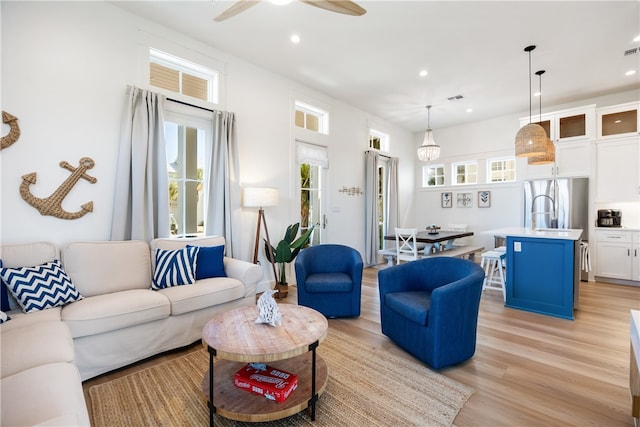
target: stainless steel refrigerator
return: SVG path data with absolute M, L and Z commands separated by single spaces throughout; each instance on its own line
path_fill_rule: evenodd
M 531 227 L 533 223 L 536 228 L 583 229 L 581 241 L 588 242 L 588 208 L 589 186 L 588 178 L 561 178 L 557 179 L 524 181 L 524 227 Z M 584 269 L 581 273 L 581 280 L 588 280 L 587 273 Z

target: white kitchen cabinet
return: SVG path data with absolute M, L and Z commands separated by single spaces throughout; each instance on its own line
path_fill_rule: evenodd
M 640 196 L 640 137 L 633 137 L 613 140 L 597 141 L 596 146 L 596 202 L 629 202 L 638 201 Z
M 530 122 L 539 124 L 544 128 L 549 138 L 556 143 L 561 143 L 582 140 L 591 140 L 595 139 L 596 131 L 596 115 L 595 104 L 586 106 L 542 114 L 543 115 L 533 114 Z M 521 127 L 529 123 L 529 117 L 519 119 Z
M 631 102 L 597 109 L 597 139 L 601 140 L 633 136 L 639 135 L 640 129 L 640 102 Z
M 636 232 L 620 230 L 611 230 L 597 229 L 596 234 L 597 246 L 595 275 L 599 277 L 623 280 L 629 280 L 640 281 L 640 232 Z
M 591 148 L 593 143 L 590 141 L 577 141 L 571 142 L 555 143 L 556 155 L 556 162 L 543 165 L 529 165 L 526 159 L 519 163 L 524 169 L 524 179 L 540 179 L 558 177 L 589 177 L 591 174 Z

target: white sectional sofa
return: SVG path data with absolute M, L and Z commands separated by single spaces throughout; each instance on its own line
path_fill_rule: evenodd
M 256 285 L 263 278 L 260 266 L 224 256 L 224 277 L 203 278 L 190 284 L 157 290 L 151 289 L 155 265 L 154 254 L 156 248 L 167 250 L 181 249 L 187 245 L 205 247 L 224 245 L 225 241 L 220 237 L 186 239 L 156 239 L 149 244 L 141 241 L 107 242 L 73 242 L 60 250 L 53 244 L 44 242 L 2 246 L 0 257 L 5 268 L 25 267 L 39 265 L 54 259 L 60 259 L 64 270 L 83 298 L 66 305 L 24 314 L 19 307 L 7 312 L 12 319 L 0 325 L 1 361 L 1 426 L 36 425 L 90 425 L 82 388 L 82 381 L 162 352 L 190 344 L 200 339 L 202 328 L 214 313 L 238 306 L 255 304 Z

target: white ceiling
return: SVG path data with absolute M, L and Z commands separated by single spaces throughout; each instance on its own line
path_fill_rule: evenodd
M 368 13 L 359 17 L 340 15 L 295 1 L 285 6 L 277 6 L 265 1 L 223 22 L 214 22 L 213 18 L 234 3 L 220 0 L 193 1 L 114 2 L 118 7 L 166 26 L 352 105 L 412 131 L 426 129 L 426 104 L 432 104 L 431 127 L 436 128 L 508 114 L 528 114 L 528 55 L 523 49 L 528 45 L 538 45 L 532 53 L 532 73 L 544 68 L 542 105 L 558 105 L 627 90 L 640 90 L 640 54 L 624 56 L 624 51 L 640 46 L 632 40 L 640 34 L 640 1 L 495 1 L 357 1 Z M 297 46 L 288 41 L 293 33 L 299 34 L 302 40 Z M 630 68 L 638 71 L 633 77 L 624 76 Z M 428 77 L 420 78 L 417 72 L 428 69 Z M 454 95 L 464 95 L 463 100 L 447 101 Z M 533 90 L 538 89 L 538 77 L 533 75 Z M 538 99 L 533 98 L 534 114 L 538 109 Z

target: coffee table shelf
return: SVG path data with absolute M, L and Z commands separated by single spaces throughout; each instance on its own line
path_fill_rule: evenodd
M 319 395 L 325 391 L 328 375 L 328 370 L 325 362 L 316 353 L 316 348 L 326 337 L 328 325 L 326 318 L 315 310 L 306 307 L 289 304 L 279 304 L 282 315 L 282 325 L 275 327 L 263 324 L 256 324 L 257 311 L 255 306 L 243 307 L 218 314 L 203 327 L 203 343 L 210 353 L 210 369 L 203 379 L 203 390 L 209 402 L 210 412 L 210 423 L 213 424 L 213 412 L 233 420 L 252 422 L 269 421 L 287 417 L 310 407 L 312 421 L 315 417 L 315 404 Z M 233 374 L 248 362 L 269 363 L 276 368 L 298 374 L 298 386 L 285 402 L 274 402 L 262 396 L 254 395 L 233 385 Z M 213 400 L 210 392 L 213 387 Z

